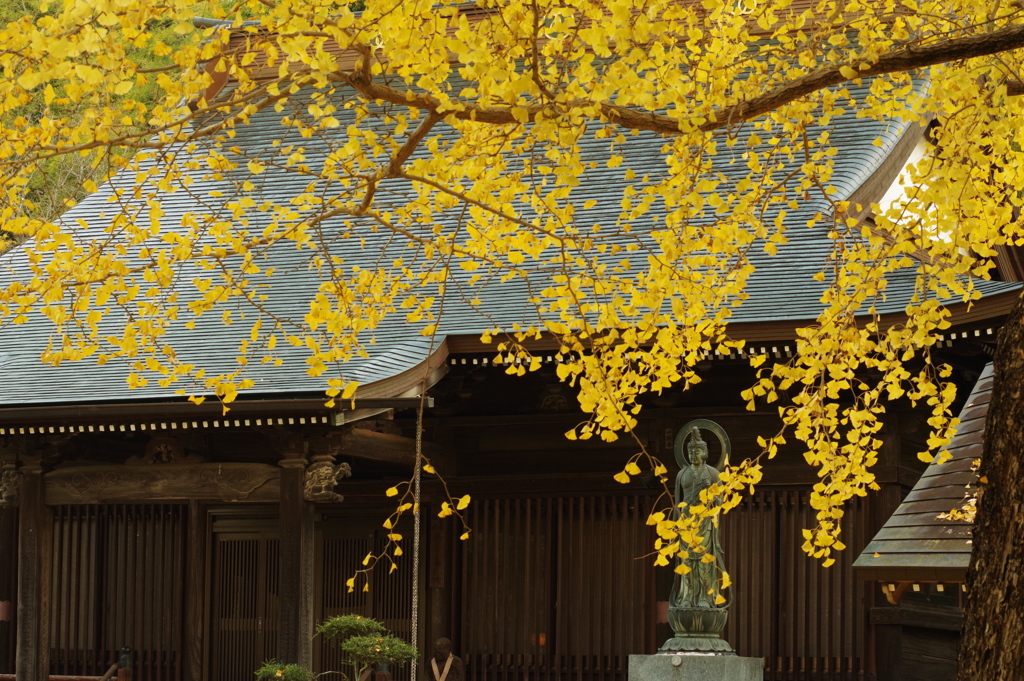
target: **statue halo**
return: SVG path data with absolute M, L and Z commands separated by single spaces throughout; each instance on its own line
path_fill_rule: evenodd
M 677 433 L 674 443 L 675 459 L 680 468 L 685 468 L 691 464 L 686 451 L 686 441 L 690 436 L 690 431 L 694 427 L 704 431 L 710 431 L 716 435 L 721 445 L 722 454 L 715 468 L 720 472 L 728 465 L 731 452 L 731 444 L 728 436 L 720 425 L 713 421 L 706 419 L 695 419 L 684 425 Z

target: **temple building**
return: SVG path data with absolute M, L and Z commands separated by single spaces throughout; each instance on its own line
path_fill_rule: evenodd
M 322 381 L 308 376 L 302 348 L 283 348 L 281 365 L 252 363 L 247 374 L 255 382 L 225 412 L 215 398 L 197 406 L 142 370 L 149 383 L 129 388 L 127 364 L 87 360 L 50 366 L 39 361 L 53 327 L 40 316 L 0 330 L 0 467 L 0 680 L 43 681 L 50 676 L 101 676 L 125 645 L 133 649 L 135 681 L 246 681 L 268 657 L 302 663 L 319 672 L 338 668 L 340 653 L 312 636 L 314 624 L 334 614 L 358 613 L 377 618 L 399 636 L 411 636 L 413 607 L 412 526 L 407 516 L 397 530 L 406 537 L 397 571 L 374 570 L 366 591 L 345 588 L 366 554 L 383 548 L 393 504 L 384 491 L 409 478 L 416 452 L 417 409 L 424 399 L 423 448 L 453 494 L 473 497 L 465 515 L 471 536 L 460 542 L 463 526 L 437 516 L 445 491 L 431 475 L 424 478 L 418 599 L 420 650 L 448 636 L 472 680 L 625 681 L 628 654 L 653 652 L 671 635 L 665 618 L 672 571 L 652 566 L 653 529 L 644 523 L 663 490 L 653 475 L 638 475 L 626 486 L 611 479 L 636 450 L 631 442 L 569 441 L 563 435 L 583 420 L 574 389 L 557 379 L 557 343 L 547 336 L 528 344 L 542 367 L 521 377 L 510 376 L 480 335 L 489 328 L 537 320 L 528 290 L 511 280 L 482 290 L 474 306 L 452 293 L 432 340 L 397 314 L 382 321 L 366 354 L 344 365 L 345 376 L 361 384 L 354 401 L 326 407 Z M 765 658 L 765 680 L 896 680 L 887 631 L 918 583 L 948 584 L 944 597 L 957 606 L 959 566 L 888 559 L 910 540 L 893 522 L 919 499 L 937 499 L 919 481 L 928 429 L 926 412 L 902 401 L 889 405 L 876 474 L 881 491 L 850 502 L 842 525 L 846 549 L 828 570 L 800 551 L 802 529 L 816 524 L 808 498 L 817 476 L 792 442 L 765 469 L 765 481 L 722 521 L 722 544 L 734 586 L 725 636 L 740 655 Z M 699 366 L 700 385 L 644 397 L 637 431 L 646 447 L 673 468 L 672 443 L 682 425 L 697 417 L 716 420 L 731 437 L 734 461 L 758 454 L 757 437 L 777 432 L 780 418 L 771 404 L 749 413 L 739 394 L 755 380 L 748 355 L 793 356 L 797 327 L 812 323 L 820 308 L 821 285 L 811 277 L 831 253 L 826 231 L 803 227 L 826 203 L 812 196 L 787 216 L 789 242 L 776 257 L 756 252 L 748 299 L 733 310 L 729 336 L 746 342 L 744 353 L 708 354 Z M 836 149 L 835 198 L 868 206 L 882 198 L 925 133 L 916 125 L 859 118 L 853 110 L 828 124 Z M 1003 281 L 979 282 L 980 300 L 950 306 L 952 324 L 933 356 L 951 366 L 964 404 L 990 359 L 996 330 L 1018 294 L 1012 267 L 1000 262 Z M 284 244 L 267 250 L 266 262 L 280 273 L 264 306 L 282 316 L 304 313 L 322 281 L 301 250 Z M 199 318 L 192 329 L 171 325 L 165 340 L 184 361 L 228 372 L 235 364 L 234 330 L 216 313 Z M 596 202 L 578 220 L 615 222 L 624 179 L 603 168 L 585 174 L 578 194 Z M 237 130 L 236 155 L 273 158 L 282 114 L 269 107 Z M 118 208 L 110 199 L 133 179 L 117 177 L 65 214 L 64 221 L 86 220 L 98 236 Z M 335 244 L 348 263 L 369 266 L 401 256 L 403 245 L 368 230 L 361 241 Z M 178 224 L 188 212 L 229 209 L 197 198 L 219 190 L 213 180 L 163 197 L 164 225 Z M 663 172 L 662 137 L 643 132 L 626 140 L 623 153 L 637 175 Z M 304 191 L 308 178 L 268 163 L 261 191 L 276 199 Z M 888 321 L 898 321 L 915 283 L 911 272 L 894 276 L 880 310 Z M 1 257 L 4 283 L 29 271 L 25 253 L 17 248 Z M 883 542 L 878 563 L 859 576 L 853 565 L 865 548 Z M 608 153 L 606 139 L 582 142 L 595 160 Z M 721 157 L 714 170 L 732 178 L 728 156 Z M 189 281 L 199 272 L 184 265 L 180 280 Z M 943 503 L 928 503 L 923 514 L 944 510 Z M 394 679 L 408 679 L 408 669 L 394 669 Z M 897 607 L 893 591 L 907 593 Z

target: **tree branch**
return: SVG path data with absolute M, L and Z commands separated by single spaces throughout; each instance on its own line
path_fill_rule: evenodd
M 949 62 L 984 56 L 1024 47 L 1024 24 L 1008 26 L 990 33 L 949 40 L 922 47 L 911 47 L 881 56 L 865 70 L 853 63 L 822 69 L 785 83 L 766 93 L 753 99 L 730 106 L 715 113 L 719 120 L 702 124 L 701 129 L 707 131 L 759 117 L 781 106 L 813 92 L 851 80 L 841 73 L 843 68 L 852 68 L 858 72 L 856 77 L 861 78 L 890 73 L 903 72 Z
M 460 110 L 444 110 L 441 103 L 424 93 L 407 93 L 375 81 L 362 72 L 339 71 L 329 77 L 331 81 L 347 83 L 367 99 L 384 101 L 397 105 L 424 109 L 442 118 L 452 114 L 459 119 L 494 124 L 514 124 L 520 121 L 513 113 L 513 107 L 484 107 L 469 103 L 461 103 Z M 679 123 L 676 119 L 656 113 L 639 111 L 613 104 L 598 104 L 578 98 L 564 104 L 570 108 L 599 107 L 602 113 L 610 119 L 628 128 L 675 134 L 679 134 Z M 534 105 L 516 108 L 525 111 L 528 120 L 534 120 L 539 113 L 550 107 Z
M 390 162 L 387 168 L 387 176 L 392 177 L 398 176 L 401 172 L 402 167 L 409 159 L 419 145 L 436 123 L 440 121 L 442 117 L 435 111 L 430 111 L 409 137 Z
M 883 55 L 864 70 L 857 64 L 845 64 L 824 68 L 781 84 L 760 96 L 725 107 L 715 112 L 715 119 L 702 122 L 697 129 L 704 132 L 710 132 L 756 118 L 813 92 L 851 80 L 841 71 L 852 68 L 857 72 L 856 78 L 908 71 L 938 64 L 995 54 L 1024 47 L 1024 23 L 979 35 L 947 40 L 924 46 L 910 47 Z M 425 109 L 442 117 L 452 115 L 459 119 L 495 124 L 514 124 L 521 121 L 524 113 L 531 122 L 549 106 L 536 105 L 521 107 L 483 107 L 477 104 L 462 102 L 459 109 L 442 109 L 442 104 L 427 94 L 405 92 L 375 81 L 364 70 L 353 72 L 338 71 L 329 78 L 334 81 L 347 83 L 368 99 Z M 626 128 L 676 135 L 686 128 L 680 119 L 609 103 L 596 103 L 582 98 L 563 103 L 567 108 L 596 108 L 609 120 Z M 1014 82 L 1009 85 L 1010 94 L 1024 93 L 1024 84 Z

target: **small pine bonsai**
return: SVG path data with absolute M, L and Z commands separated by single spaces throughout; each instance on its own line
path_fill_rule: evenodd
M 350 614 L 333 617 L 321 623 L 316 630 L 317 634 L 334 643 L 348 656 L 348 660 L 358 671 L 356 678 L 361 681 L 369 677 L 370 672 L 381 663 L 404 664 L 418 658 L 418 652 L 414 646 L 391 634 L 383 624 L 371 618 Z M 287 664 L 274 659 L 265 662 L 255 673 L 257 681 L 314 681 L 315 677 L 308 669 L 296 664 Z
M 317 633 L 338 645 L 358 671 L 357 678 L 361 680 L 369 675 L 370 670 L 382 663 L 404 664 L 418 658 L 418 651 L 414 646 L 390 633 L 383 624 L 371 618 L 351 614 L 337 616 L 324 621 L 317 629 Z
M 316 629 L 316 633 L 331 641 L 341 641 L 356 636 L 367 636 L 387 634 L 387 630 L 382 623 L 372 618 L 350 614 L 333 617 L 321 623 Z

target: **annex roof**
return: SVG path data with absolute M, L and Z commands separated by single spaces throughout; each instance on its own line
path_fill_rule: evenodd
M 404 311 L 389 315 L 366 341 L 368 357 L 354 359 L 342 367 L 346 379 L 361 382 L 360 397 L 392 397 L 412 394 L 424 374 L 425 363 L 440 367 L 447 353 L 444 338 L 478 335 L 489 327 L 538 323 L 536 308 L 529 302 L 531 294 L 523 280 L 513 280 L 472 292 L 481 302 L 471 305 L 458 284 L 449 287 L 436 341 L 419 336 L 419 326 L 406 324 Z M 101 367 L 90 359 L 54 367 L 41 365 L 39 356 L 51 337 L 52 325 L 38 313 L 25 324 L 0 329 L 0 406 L 90 403 L 95 404 L 179 399 L 180 383 L 161 388 L 158 374 L 146 373 L 148 385 L 131 389 L 126 384 L 127 362 L 115 360 Z M 821 285 L 811 278 L 830 256 L 831 244 L 824 228 L 808 229 L 805 224 L 816 212 L 829 210 L 824 200 L 811 198 L 785 216 L 788 241 L 774 258 L 756 249 L 752 259 L 757 270 L 746 288 L 750 298 L 733 310 L 732 324 L 812 320 L 820 310 Z M 880 122 L 849 111 L 829 123 L 830 141 L 838 149 L 833 180 L 836 200 L 852 199 L 865 204 L 878 199 L 895 178 L 921 133 L 920 127 L 898 120 Z M 639 176 L 664 174 L 663 138 L 652 132 L 628 137 L 619 150 L 625 157 L 622 169 L 610 170 L 602 163 L 587 172 L 573 195 L 580 205 L 593 198 L 597 205 L 577 211 L 577 221 L 586 224 L 615 224 L 619 216 L 626 166 Z M 304 316 L 321 282 L 311 264 L 308 253 L 289 243 L 269 248 L 264 265 L 277 271 L 267 291 L 266 309 L 281 316 Z M 193 330 L 174 324 L 164 338 L 182 360 L 205 367 L 208 375 L 233 370 L 238 353 L 237 326 L 224 327 L 219 311 L 196 319 Z M 251 396 L 322 395 L 324 380 L 308 376 L 305 348 L 278 347 L 281 366 L 251 364 L 246 375 L 256 381 Z M 268 142 L 287 135 L 282 144 L 306 144 L 307 165 L 322 163 L 326 155 L 280 123 L 283 115 L 269 108 L 253 116 L 232 141 L 245 154 L 269 159 L 277 152 Z M 199 179 L 191 188 L 162 196 L 164 230 L 193 211 L 226 210 L 210 192 L 232 193 L 232 177 L 221 181 Z M 344 256 L 346 264 L 368 267 L 405 255 L 404 246 L 385 234 L 367 230 L 362 238 L 332 241 L 332 253 Z M 110 201 L 117 186 L 130 186 L 134 175 L 116 177 L 62 216 L 69 225 L 84 219 L 91 225 L 84 238 L 104 236 L 103 225 L 119 207 Z M 306 189 L 310 177 L 272 166 L 259 176 L 261 197 L 282 202 Z M 894 275 L 880 313 L 901 314 L 915 287 L 912 272 Z M 28 271 L 24 253 L 17 248 L 0 258 L 0 280 L 12 280 Z M 715 158 L 712 172 L 737 180 L 746 171 L 726 153 Z M 606 160 L 609 141 L 590 137 L 582 143 L 587 160 Z M 1017 285 L 980 281 L 979 287 L 985 295 L 1010 290 Z M 205 275 L 196 265 L 180 265 L 180 283 Z M 410 190 L 391 180 L 388 188 L 396 197 Z M 850 89 L 857 98 L 867 96 L 868 82 Z M 438 219 L 456 225 L 458 214 L 442 214 Z M 111 306 L 105 310 L 111 321 L 123 313 Z M 255 226 L 267 218 L 254 213 L 250 218 Z M 452 132 L 441 124 L 435 130 L 451 138 Z M 927 86 L 923 81 L 916 82 L 918 92 Z M 811 128 L 812 137 L 826 129 Z M 336 132 L 344 134 L 344 120 Z M 146 221 L 144 210 L 137 220 Z
M 963 582 L 969 564 L 971 549 L 970 539 L 972 526 L 966 522 L 939 519 L 939 514 L 963 506 L 968 485 L 974 484 L 978 478 L 972 466 L 982 455 L 982 437 L 993 385 L 993 372 L 991 363 L 985 367 L 959 416 L 961 422 L 948 450 L 953 457 L 942 464 L 931 463 L 913 489 L 856 560 L 854 566 L 859 577 L 866 580 L 897 582 Z

